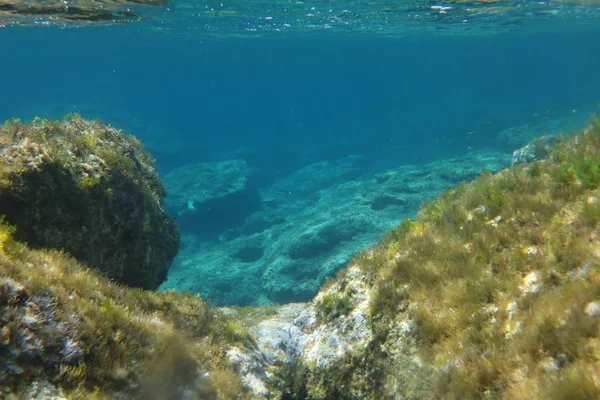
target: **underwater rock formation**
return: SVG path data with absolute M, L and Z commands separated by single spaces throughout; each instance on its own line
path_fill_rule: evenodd
M 443 190 L 479 176 L 481 170 L 496 171 L 510 165 L 510 154 L 502 152 L 478 151 L 422 165 L 404 165 L 372 175 L 359 176 L 359 163 L 365 163 L 362 156 L 347 157 L 336 161 L 320 162 L 303 168 L 271 186 L 260 189 L 263 207 L 238 226 L 221 234 L 218 242 L 186 235 L 182 241 L 182 248 L 162 288 L 189 291 L 200 294 L 218 305 L 254 305 L 308 301 L 313 298 L 325 280 L 344 267 L 354 254 L 371 246 L 387 231 L 398 225 L 406 215 L 414 215 L 424 200 L 430 200 Z M 294 179 L 300 182 L 294 187 Z
M 553 136 L 543 136 L 535 139 L 526 145 L 514 151 L 511 165 L 515 165 L 540 160 L 546 158 L 551 151 L 554 144 L 559 141 L 559 137 Z
M 357 255 L 337 277 L 326 285 L 308 306 L 263 319 L 251 318 L 244 324 L 259 337 L 256 342 L 267 349 L 263 369 L 268 378 L 276 368 L 289 399 L 417 399 L 430 398 L 591 399 L 600 397 L 600 262 L 600 119 L 594 117 L 592 125 L 581 134 L 561 140 L 546 159 L 481 176 L 473 182 L 451 189 L 423 207 L 414 220 L 407 220 L 387 234 L 377 245 Z M 244 376 L 255 388 L 259 374 Z M 242 364 L 239 354 L 232 361 Z
M 595 109 L 577 111 L 575 110 L 565 115 L 536 115 L 540 120 L 536 123 L 532 123 L 523 125 L 515 126 L 505 129 L 498 133 L 496 138 L 499 144 L 513 150 L 525 146 L 536 139 L 545 136 L 555 136 L 567 132 L 576 132 L 581 130 L 581 127 L 585 126 L 589 119 L 589 115 L 594 113 Z
M 207 306 L 199 297 L 182 294 L 153 292 L 119 286 L 69 256 L 54 250 L 33 250 L 13 239 L 14 228 L 0 221 L 0 397 L 8 399 L 121 399 L 142 398 L 154 400 L 171 399 L 245 399 L 239 377 L 228 364 L 224 351 L 234 346 L 242 348 L 250 343 L 250 336 L 232 319 Z
M 228 160 L 219 162 L 197 163 L 176 168 L 165 175 L 165 184 L 169 193 L 166 202 L 167 206 L 177 218 L 182 231 L 200 236 L 217 237 L 219 233 L 226 229 L 242 224 L 246 217 L 256 210 L 259 206 L 260 199 L 256 190 L 251 184 L 251 178 L 252 172 L 245 160 Z
M 16 23 L 22 25 L 34 24 L 34 20 L 42 18 L 47 19 L 48 23 L 56 24 L 57 22 L 74 24 L 104 23 L 114 23 L 125 22 L 139 19 L 141 14 L 131 9 L 137 5 L 154 6 L 162 6 L 166 5 L 166 0 L 103 0 L 101 7 L 93 0 L 78 0 L 67 2 L 59 0 L 34 1 L 28 0 L 0 0 L 0 25 Z
M 359 254 L 308 303 L 258 308 L 210 308 L 197 296 L 171 292 L 156 293 L 119 286 L 70 257 L 53 250 L 33 250 L 14 239 L 14 228 L 0 221 L 0 390 L 8 397 L 43 392 L 55 398 L 246 399 L 416 399 L 430 398 L 591 399 L 600 397 L 600 187 L 600 119 L 594 118 L 588 130 L 557 142 L 547 158 L 482 176 L 448 191 L 423 206 L 415 219 L 405 221 L 385 235 L 378 244 Z
M 76 115 L 59 122 L 37 120 L 30 124 L 14 121 L 6 123 L 0 130 L 0 213 L 6 221 L 17 228 L 15 238 L 33 248 L 50 248 L 63 250 L 82 262 L 96 268 L 110 278 L 130 286 L 154 289 L 166 278 L 167 272 L 178 250 L 179 236 L 176 224 L 164 211 L 163 202 L 165 191 L 154 167 L 154 161 L 144 150 L 138 140 L 100 122 L 86 121 Z
M 320 190 L 325 190 L 337 184 L 343 183 L 354 179 L 360 175 L 363 167 L 368 161 L 366 157 L 361 155 L 350 155 L 337 160 L 330 160 L 317 162 L 306 166 L 285 177 L 274 184 L 270 193 L 267 201 L 271 203 L 284 200 L 289 197 L 312 197 Z

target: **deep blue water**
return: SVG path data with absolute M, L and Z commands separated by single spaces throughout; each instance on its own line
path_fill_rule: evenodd
M 144 138 L 144 125 L 156 125 L 163 135 L 202 143 L 202 153 L 157 157 L 165 165 L 191 158 L 210 158 L 217 152 L 244 146 L 256 151 L 266 161 L 273 152 L 298 153 L 309 147 L 327 153 L 350 153 L 365 146 L 377 152 L 382 145 L 404 143 L 421 148 L 424 154 L 433 156 L 450 150 L 461 151 L 467 146 L 488 146 L 499 129 L 531 121 L 533 113 L 556 115 L 594 106 L 600 99 L 600 31 L 580 34 L 518 35 L 475 37 L 412 37 L 400 39 L 335 35 L 233 39 L 163 37 L 159 34 L 138 34 L 130 27 L 68 29 L 0 29 L 0 76 L 3 94 L 0 98 L 0 119 L 48 114 L 54 117 L 77 110 L 86 116 L 104 118 Z M 456 139 L 450 147 L 435 142 L 443 137 Z M 465 132 L 476 131 L 465 141 Z M 127 122 L 133 117 L 142 123 Z
M 600 101 L 600 30 L 582 33 L 530 34 L 448 37 L 428 35 L 399 38 L 337 34 L 285 35 L 249 38 L 180 37 L 137 31 L 134 25 L 125 27 L 0 29 L 0 120 L 15 117 L 30 119 L 37 115 L 57 117 L 69 112 L 80 112 L 86 117 L 103 119 L 141 138 L 157 159 L 161 173 L 191 162 L 220 160 L 242 155 L 258 171 L 259 185 L 265 186 L 303 166 L 322 160 L 334 160 L 352 154 L 367 155 L 366 171 L 426 162 L 483 148 L 511 151 L 497 136 L 505 128 L 581 113 L 584 121 Z

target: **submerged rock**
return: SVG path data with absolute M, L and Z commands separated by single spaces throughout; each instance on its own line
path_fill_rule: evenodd
M 165 175 L 165 183 L 169 193 L 167 200 L 167 206 L 175 214 L 183 231 L 201 236 L 215 237 L 223 230 L 242 224 L 245 218 L 258 208 L 260 200 L 256 189 L 250 184 L 252 172 L 245 160 L 229 160 L 219 162 L 198 163 L 176 168 Z
M 404 217 L 415 214 L 423 200 L 430 200 L 443 190 L 478 176 L 482 170 L 496 171 L 510 165 L 510 156 L 505 152 L 475 152 L 422 165 L 403 165 L 372 176 L 359 176 L 360 166 L 366 162 L 361 156 L 346 157 L 336 162 L 321 162 L 305 167 L 279 182 L 261 189 L 262 207 L 237 226 L 222 233 L 217 241 L 195 236 L 190 229 L 182 242 L 182 249 L 162 288 L 191 291 L 209 299 L 218 305 L 253 305 L 309 301 L 315 296 L 323 282 L 345 266 L 354 254 L 371 246 L 388 230 L 398 225 Z M 299 179 L 296 189 L 293 183 L 295 178 Z
M 276 307 L 273 313 L 241 312 L 237 317 L 256 337 L 257 349 L 230 358 L 245 375 L 251 388 L 275 386 L 282 389 L 283 398 L 324 399 L 519 398 L 599 398 L 600 386 L 597 380 L 600 339 L 599 311 L 600 269 L 599 225 L 600 207 L 600 120 L 594 119 L 594 125 L 582 135 L 561 141 L 545 160 L 483 176 L 473 182 L 448 191 L 423 208 L 414 221 L 407 220 L 367 251 L 357 255 L 347 268 L 325 286 L 311 303 Z
M 166 214 L 163 204 L 165 191 L 154 167 L 154 162 L 136 139 L 100 122 L 87 121 L 76 116 L 60 122 L 41 120 L 26 125 L 16 121 L 0 127 L 0 215 L 17 228 L 15 238 L 26 243 L 33 248 L 48 248 L 61 249 L 119 282 L 132 286 L 154 289 L 163 281 L 179 246 L 178 230 L 173 219 Z
M 9 396 L 41 391 L 65 398 L 234 399 L 307 399 L 540 398 L 599 398 L 600 316 L 600 119 L 594 119 L 592 126 L 582 134 L 559 143 L 545 160 L 510 168 L 449 190 L 422 207 L 415 220 L 405 220 L 369 249 L 355 256 L 346 268 L 323 287 L 312 302 L 261 308 L 210 308 L 198 297 L 170 292 L 157 293 L 121 287 L 56 250 L 33 250 L 13 239 L 14 229 L 0 221 L 0 389 Z
M 166 0 L 102 0 L 102 6 L 98 6 L 93 0 L 77 0 L 67 3 L 61 0 L 46 0 L 41 2 L 33 0 L 0 0 L 0 24 L 34 25 L 41 18 L 47 18 L 47 23 L 77 24 L 104 23 L 120 23 L 137 20 L 142 16 L 131 8 L 137 5 L 156 6 L 162 6 L 166 5 Z
M 34 250 L 12 239 L 14 229 L 0 221 L 0 397 L 10 399 L 123 399 L 142 398 L 154 400 L 171 399 L 249 399 L 225 355 L 228 348 L 243 348 L 250 345 L 249 334 L 229 317 L 210 309 L 199 297 L 184 294 L 158 293 L 119 286 L 97 272 L 84 266 L 69 256 L 54 250 Z
M 320 190 L 327 189 L 333 186 L 353 179 L 359 176 L 362 172 L 361 168 L 366 164 L 367 158 L 361 155 L 350 155 L 337 160 L 322 161 L 307 165 L 275 183 L 272 188 L 269 194 L 271 202 L 277 199 L 291 197 L 309 197 L 314 196 Z
M 559 142 L 559 138 L 555 136 L 544 136 L 533 140 L 526 145 L 514 151 L 511 165 L 516 165 L 541 160 L 548 156 L 551 152 L 554 145 Z
M 300 311 L 289 330 L 290 337 L 275 344 L 259 339 L 257 344 L 271 348 L 294 348 L 294 353 L 280 354 L 279 358 L 293 372 L 281 375 L 289 398 L 329 399 L 516 398 L 600 398 L 599 368 L 600 326 L 598 319 L 600 280 L 600 200 L 600 119 L 595 118 L 591 127 L 582 134 L 559 142 L 545 160 L 504 170 L 494 175 L 485 174 L 473 182 L 448 191 L 423 207 L 414 220 L 407 220 L 384 236 L 378 244 L 356 256 L 348 267 L 322 289 L 313 302 Z M 257 323 L 249 330 L 259 333 L 262 322 Z M 289 322 L 289 317 L 280 317 L 281 323 Z

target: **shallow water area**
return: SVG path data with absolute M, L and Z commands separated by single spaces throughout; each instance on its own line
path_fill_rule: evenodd
M 0 98 L 0 117 L 31 119 L 37 115 L 54 118 L 76 111 L 87 118 L 98 118 L 140 138 L 155 158 L 168 190 L 167 210 L 178 219 L 182 233 L 181 251 L 163 288 L 196 292 L 217 304 L 253 305 L 306 301 L 357 252 L 366 248 L 441 191 L 477 176 L 483 171 L 497 171 L 510 165 L 513 152 L 536 136 L 583 128 L 600 101 L 599 2 L 491 2 L 487 1 L 397 2 L 258 2 L 102 2 L 21 2 L 13 0 L 0 2 L 0 63 L 5 95 Z
M 34 24 L 72 26 L 92 24 L 109 24 L 146 21 L 145 29 L 168 31 L 172 33 L 186 35 L 201 32 L 221 36 L 230 35 L 238 37 L 268 33 L 289 32 L 311 33 L 325 31 L 390 35 L 394 36 L 416 33 L 434 32 L 438 34 L 483 34 L 547 30 L 554 31 L 560 26 L 567 30 L 592 28 L 600 13 L 598 4 L 596 0 L 568 1 L 495 1 L 481 0 L 461 1 L 453 0 L 431 1 L 415 0 L 398 2 L 382 1 L 346 1 L 342 3 L 328 0 L 304 1 L 199 1 L 132 0 L 118 1 L 71 0 L 65 1 L 3 0 L 0 4 L 0 15 L 5 25 L 18 24 Z
M 597 2 L 581 2 L 489 1 L 429 1 L 414 0 L 401 2 L 379 1 L 349 1 L 345 2 L 325 1 L 294 1 L 272 2 L 257 1 L 201 3 L 184 1 L 176 4 L 176 11 L 184 9 L 186 13 L 164 18 L 162 22 L 186 23 L 191 31 L 197 30 L 217 34 L 231 34 L 236 36 L 289 31 L 306 33 L 324 31 L 377 34 L 395 36 L 416 33 L 434 32 L 444 34 L 484 34 L 534 30 L 555 29 L 560 24 L 582 27 L 589 23 L 593 25 L 599 13 Z

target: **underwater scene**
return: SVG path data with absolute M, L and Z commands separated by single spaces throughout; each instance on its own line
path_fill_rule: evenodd
M 81 0 L 0 0 L 0 399 L 600 399 L 600 0 L 517 1 L 513 0 L 299 1 Z

